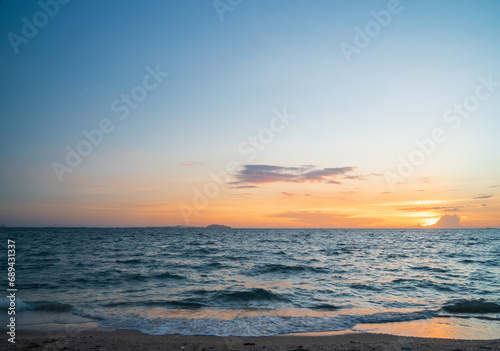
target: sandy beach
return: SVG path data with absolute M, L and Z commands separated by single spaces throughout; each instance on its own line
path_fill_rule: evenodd
M 164 335 L 159 336 L 147 335 L 132 331 L 120 330 L 114 330 L 108 331 L 100 330 L 75 333 L 21 333 L 17 336 L 15 345 L 8 342 L 5 337 L 0 343 L 1 349 L 30 350 L 96 350 L 100 351 L 127 350 L 156 350 L 201 351 L 229 350 L 240 351 L 275 350 L 298 351 L 331 350 L 388 350 L 469 351 L 500 350 L 500 339 L 492 340 L 463 340 L 428 338 L 403 337 L 383 334 L 353 333 L 339 335 L 319 336 L 301 336 L 291 335 L 264 337 L 224 337 L 202 336 Z

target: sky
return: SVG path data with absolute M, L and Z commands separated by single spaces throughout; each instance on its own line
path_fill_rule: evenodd
M 215 223 L 236 227 L 377 228 L 431 225 L 444 215 L 458 215 L 464 227 L 500 227 L 500 113 L 500 1 L 282 1 L 272 0 L 134 1 L 2 0 L 0 4 L 0 224 L 8 226 L 204 226 Z

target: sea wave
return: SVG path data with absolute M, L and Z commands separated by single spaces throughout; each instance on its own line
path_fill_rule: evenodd
M 462 300 L 451 302 L 444 306 L 443 305 L 443 310 L 447 312 L 456 313 L 478 314 L 491 313 L 500 313 L 500 303 L 490 302 L 480 299 L 478 300 Z
M 56 313 L 60 313 L 69 312 L 75 308 L 72 305 L 64 303 L 47 301 L 43 301 L 27 302 L 23 299 L 16 299 L 15 304 L 15 308 L 16 312 L 27 311 L 40 311 Z M 0 301 L 0 310 L 7 310 L 10 306 L 10 299 L 4 299 Z
M 267 264 L 263 265 L 257 265 L 251 269 L 248 273 L 250 275 L 268 274 L 272 273 L 291 274 L 300 272 L 323 273 L 329 272 L 326 268 L 314 266 L 302 265 L 294 265 L 272 264 Z
M 253 301 L 289 301 L 289 299 L 281 294 L 276 293 L 269 290 L 264 289 L 260 288 L 253 288 L 253 289 L 241 291 L 228 289 L 227 290 L 217 291 L 212 294 L 211 299 L 218 301 L 236 302 Z

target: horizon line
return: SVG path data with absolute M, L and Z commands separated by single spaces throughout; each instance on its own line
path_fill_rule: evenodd
M 446 227 L 440 228 L 432 227 L 432 225 L 426 226 L 395 227 L 232 227 L 224 225 L 230 229 L 363 229 L 367 230 L 382 229 L 500 229 L 500 226 L 494 227 L 487 226 L 485 227 Z M 185 226 L 179 225 L 157 226 L 77 226 L 79 225 L 71 226 L 4 226 L 6 225 L 0 227 L 0 229 L 21 229 L 26 228 L 37 229 L 52 228 L 65 229 L 78 228 L 103 229 L 122 228 L 126 229 L 141 228 L 166 228 L 189 229 L 197 228 L 202 229 L 206 229 L 207 226 Z

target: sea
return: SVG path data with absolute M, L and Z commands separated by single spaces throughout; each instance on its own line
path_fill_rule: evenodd
M 9 319 L 8 240 L 15 242 L 15 293 L 16 330 L 83 330 L 87 328 L 132 330 L 154 335 L 170 334 L 232 336 L 262 336 L 303 333 L 314 335 L 359 331 L 392 333 L 420 336 L 425 329 L 433 336 L 488 339 L 500 338 L 500 229 L 220 229 L 170 228 L 0 228 L 4 297 L 1 301 L 0 321 L 5 329 Z

